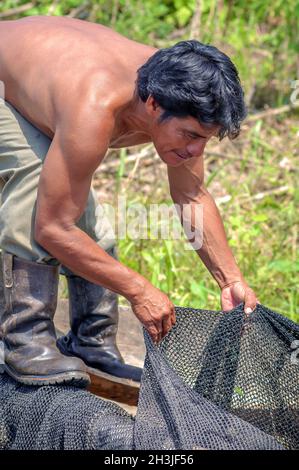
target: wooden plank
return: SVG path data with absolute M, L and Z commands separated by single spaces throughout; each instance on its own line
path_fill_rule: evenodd
M 99 396 L 116 402 L 121 403 L 127 404 L 131 406 L 137 406 L 139 394 L 139 383 L 111 376 L 102 372 L 98 371 L 95 369 L 89 368 L 88 371 L 90 375 L 91 380 L 91 384 L 88 388 L 89 391 Z

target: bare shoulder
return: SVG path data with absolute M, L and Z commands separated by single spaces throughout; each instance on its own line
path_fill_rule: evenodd
M 81 82 L 76 84 L 75 90 L 71 93 L 62 94 L 59 99 L 56 94 L 57 103 L 56 108 L 56 121 L 59 128 L 64 130 L 67 140 L 76 142 L 76 145 L 83 144 L 85 148 L 91 149 L 95 146 L 100 147 L 108 147 L 114 129 L 116 116 L 119 109 L 124 104 L 131 98 L 134 88 L 128 84 L 112 71 L 90 74 L 88 78 L 84 77 Z
M 108 149 L 110 140 L 114 129 L 114 117 L 109 108 L 97 105 L 91 101 L 85 101 L 83 102 L 75 103 L 71 106 L 65 108 L 63 113 L 61 114 L 57 123 L 55 135 L 60 135 L 59 139 L 61 144 L 62 150 L 73 158 L 74 153 L 92 157 L 103 157 Z

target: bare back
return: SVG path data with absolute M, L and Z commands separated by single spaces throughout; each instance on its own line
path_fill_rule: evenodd
M 22 115 L 51 138 L 55 134 L 56 125 L 64 118 L 66 111 L 74 113 L 87 102 L 93 102 L 96 106 L 121 107 L 131 100 L 134 90 L 137 70 L 157 49 L 132 41 L 101 25 L 64 17 L 35 16 L 13 21 L 0 22 L 0 79 L 5 83 L 5 97 Z

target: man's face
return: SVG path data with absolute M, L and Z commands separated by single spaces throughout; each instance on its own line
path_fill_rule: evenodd
M 159 118 L 163 111 L 161 108 L 157 107 L 152 115 L 151 136 L 155 147 L 160 157 L 167 165 L 176 167 L 181 165 L 190 158 L 201 156 L 207 143 L 212 136 L 217 136 L 220 127 L 219 125 L 205 126 L 199 123 L 195 118 L 191 117 L 178 118 L 174 117 L 160 123 Z

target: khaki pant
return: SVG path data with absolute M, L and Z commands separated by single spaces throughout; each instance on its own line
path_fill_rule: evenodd
M 49 147 L 52 141 L 29 122 L 9 103 L 0 97 L 0 190 L 1 194 L 0 207 L 0 246 L 1 250 L 31 261 L 54 264 L 60 264 L 57 260 L 42 248 L 34 239 L 34 227 L 37 191 L 41 169 Z M 115 238 L 107 218 L 102 216 L 100 221 L 96 210 L 98 203 L 95 193 L 91 188 L 85 210 L 77 225 L 110 254 L 116 256 Z M 66 274 L 70 272 L 66 268 L 62 268 L 62 273 Z M 53 175 L 54 179 L 58 175 Z

